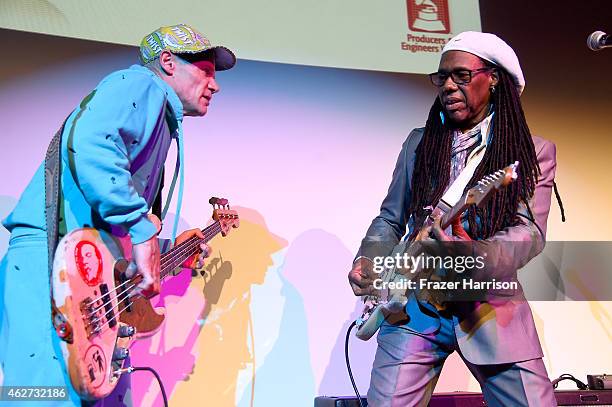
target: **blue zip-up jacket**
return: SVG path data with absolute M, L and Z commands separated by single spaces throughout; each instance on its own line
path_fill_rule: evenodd
M 129 68 L 112 73 L 102 80 L 92 93 L 85 97 L 68 118 L 62 136 L 62 162 L 61 177 L 63 198 L 61 215 L 67 231 L 81 227 L 112 228 L 115 233 L 129 233 L 132 243 L 137 244 L 146 241 L 156 234 L 156 228 L 146 216 L 159 188 L 161 172 L 173 137 L 181 137 L 179 124 L 183 118 L 183 105 L 174 90 L 154 73 L 145 67 L 134 65 Z M 12 213 L 3 221 L 3 225 L 11 232 L 13 237 L 32 234 L 46 233 L 45 218 L 44 165 L 40 165 Z

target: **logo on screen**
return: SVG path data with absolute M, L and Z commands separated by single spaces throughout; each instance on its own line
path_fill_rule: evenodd
M 445 34 L 450 33 L 450 25 L 448 0 L 407 0 L 408 19 L 408 23 L 410 30 L 420 32 L 442 33 Z

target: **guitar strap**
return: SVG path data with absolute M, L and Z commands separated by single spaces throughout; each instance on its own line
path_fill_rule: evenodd
M 464 168 L 447 189 L 442 197 L 436 206 L 445 213 L 449 211 L 459 200 L 462 196 L 467 184 L 472 177 L 476 168 L 480 163 L 484 155 L 486 148 L 486 141 L 489 137 L 492 125 L 492 120 L 494 113 L 490 113 L 480 124 L 481 142 L 469 155 Z M 445 120 L 444 114 L 440 113 L 440 118 L 443 124 Z
M 165 179 L 165 168 L 163 165 L 162 168 L 157 193 L 152 205 L 152 213 L 163 222 L 169 208 L 181 167 L 180 151 L 180 147 L 177 134 L 176 142 L 177 140 L 177 155 L 175 168 L 173 176 L 166 198 L 165 203 L 162 208 L 163 197 L 162 196 Z M 172 135 L 178 132 L 178 123 L 172 111 L 171 106 L 167 103 L 166 108 L 165 115 L 169 130 Z
M 438 207 L 446 212 L 452 208 L 459 200 L 462 196 L 466 186 L 472 177 L 477 167 L 483 159 L 486 149 L 482 144 L 466 164 L 464 168 L 444 194 L 440 200 Z
M 60 338 L 70 343 L 72 340 L 71 330 L 67 320 L 56 306 L 53 296 L 53 285 L 51 280 L 52 275 L 54 255 L 58 242 L 59 220 L 60 194 L 60 180 L 61 160 L 60 156 L 61 142 L 61 137 L 68 118 L 67 118 L 51 140 L 45 156 L 44 167 L 45 207 L 45 216 L 47 235 L 48 263 L 48 269 L 50 292 L 52 319 L 54 327 Z
M 162 215 L 162 192 L 164 185 L 165 169 L 163 166 L 160 176 L 160 180 L 157 194 L 153 203 L 151 210 L 152 214 L 159 218 L 161 220 L 163 220 Z
M 54 252 L 58 242 L 59 216 L 59 176 L 61 163 L 60 160 L 61 135 L 63 131 L 65 122 L 56 133 L 49 144 L 46 154 L 44 166 L 45 170 L 44 174 L 45 180 L 45 215 L 47 235 L 48 259 L 49 276 L 51 276 L 53 262 Z

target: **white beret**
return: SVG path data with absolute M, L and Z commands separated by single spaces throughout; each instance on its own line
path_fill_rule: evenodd
M 454 50 L 468 52 L 505 69 L 512 76 L 520 96 L 525 86 L 525 79 L 519 63 L 518 57 L 512 48 L 504 41 L 494 34 L 471 31 L 467 31 L 459 34 L 452 38 L 443 48 L 442 53 Z

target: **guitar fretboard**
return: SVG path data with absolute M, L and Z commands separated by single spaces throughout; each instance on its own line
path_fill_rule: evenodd
M 164 279 L 166 277 L 186 260 L 199 251 L 199 247 L 201 243 L 206 243 L 219 233 L 220 233 L 222 229 L 219 221 L 215 221 L 214 223 L 201 230 L 205 238 L 199 238 L 194 236 L 181 243 L 162 255 L 160 259 L 161 266 L 160 279 Z

